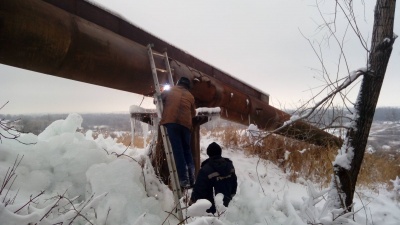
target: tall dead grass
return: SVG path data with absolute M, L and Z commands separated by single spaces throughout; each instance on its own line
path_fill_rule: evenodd
M 131 133 L 124 133 L 124 134 L 118 137 L 116 141 L 117 143 L 121 143 L 125 145 L 126 146 L 131 146 L 131 141 L 132 143 L 131 137 Z M 144 148 L 145 146 L 145 137 L 144 139 L 143 135 L 138 135 L 136 134 L 134 138 L 134 141 L 132 146 L 138 148 Z M 146 142 L 148 143 L 150 138 L 151 137 L 147 137 Z
M 261 158 L 272 162 L 280 167 L 288 176 L 291 181 L 295 181 L 300 177 L 321 184 L 321 187 L 326 187 L 330 182 L 333 171 L 332 164 L 338 152 L 338 148 L 327 148 L 314 145 L 277 135 L 271 135 L 261 141 L 259 145 L 254 145 L 254 141 L 248 136 L 242 127 L 232 125 L 224 127 L 215 127 L 209 130 L 202 129 L 202 134 L 210 133 L 213 137 L 218 138 L 222 142 L 224 146 L 232 148 L 242 148 L 247 154 L 259 156 Z M 399 167 L 400 156 L 395 154 L 372 154 L 366 153 L 364 159 L 358 178 L 357 185 L 374 189 L 379 186 L 386 185 L 390 186 L 390 180 L 394 180 L 400 173 L 400 165 Z
M 396 153 L 391 154 L 390 152 L 385 152 L 386 153 L 365 154 L 363 163 L 361 167 L 360 173 L 358 177 L 358 183 L 359 183 L 373 189 L 378 187 L 382 185 L 382 184 L 387 185 L 389 189 L 393 188 L 390 180 L 395 180 L 396 176 L 400 176 L 400 154 Z

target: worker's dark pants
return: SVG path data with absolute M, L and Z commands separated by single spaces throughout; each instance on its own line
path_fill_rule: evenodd
M 167 130 L 173 151 L 174 158 L 180 182 L 181 187 L 187 187 L 193 185 L 195 180 L 194 173 L 195 169 L 190 146 L 191 134 L 190 129 L 186 128 L 186 127 L 179 124 L 173 123 L 164 124 Z

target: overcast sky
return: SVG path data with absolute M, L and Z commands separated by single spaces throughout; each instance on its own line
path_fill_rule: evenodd
M 220 69 L 270 95 L 270 104 L 278 108 L 291 108 L 308 99 L 325 83 L 319 72 L 321 66 L 318 59 L 305 36 L 311 40 L 320 40 L 326 33 L 317 29 L 322 22 L 314 0 L 302 0 L 298 1 L 286 0 L 263 1 L 259 0 L 157 0 L 93 0 L 99 4 L 165 41 Z M 10 101 L 0 112 L 2 114 L 43 113 L 128 112 L 130 105 L 139 105 L 143 97 L 138 95 L 10 67 L 0 64 L 0 106 Z M 395 43 L 380 96 L 378 106 L 400 106 L 400 37 Z M 346 56 L 351 71 L 366 66 L 366 54 L 359 44 L 358 39 L 349 35 L 344 39 Z M 367 6 L 356 6 L 356 16 L 359 20 L 359 25 L 368 44 L 372 33 L 374 1 L 366 1 Z M 339 57 L 332 38 L 329 44 L 321 44 L 325 63 L 330 72 L 335 76 Z M 397 13 L 395 21 L 395 33 L 400 34 L 399 4 L 397 4 Z M 337 28 L 339 32 L 344 30 L 345 25 L 341 25 L 339 17 Z M 148 99 L 142 104 L 146 107 L 152 107 L 152 101 Z M 358 90 L 356 86 L 350 96 L 354 101 Z M 342 77 L 346 75 L 345 71 L 340 71 L 338 75 Z M 320 6 L 327 9 L 333 8 L 328 6 Z

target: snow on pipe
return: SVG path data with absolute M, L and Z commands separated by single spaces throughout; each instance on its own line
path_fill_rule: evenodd
M 69 1 L 47 0 L 1 0 L 0 5 L 0 63 L 42 73 L 149 96 L 154 93 L 154 88 L 146 46 L 133 41 L 136 33 L 129 32 L 124 27 L 134 25 L 121 23 L 117 25 L 114 31 L 95 24 L 59 8 L 64 5 L 73 4 L 75 10 L 85 13 L 104 16 L 103 23 L 109 23 L 111 14 L 81 0 Z M 174 72 L 175 81 L 182 76 L 188 76 L 193 82 L 192 93 L 196 100 L 197 107 L 221 107 L 221 117 L 228 120 L 246 125 L 253 123 L 262 129 L 269 130 L 277 128 L 290 118 L 288 114 L 269 105 L 265 95 L 261 95 L 258 91 L 232 77 L 221 72 L 210 75 L 202 72 L 181 62 L 189 56 L 183 55 L 172 46 L 168 46 L 168 54 L 171 50 L 180 61 L 170 55 L 170 65 Z M 320 145 L 331 144 L 338 144 L 339 140 L 331 135 L 303 122 L 298 122 L 293 126 L 280 132 L 283 135 Z M 154 56 L 155 62 L 162 69 L 164 64 L 162 57 Z M 159 83 L 168 83 L 167 76 L 160 76 Z M 130 39 L 117 34 L 126 31 Z M 161 41 L 150 35 L 149 40 L 154 42 Z M 138 33 L 148 35 L 145 31 L 138 29 Z M 193 63 L 194 67 L 201 67 L 200 63 Z M 92 7 L 84 10 L 78 7 Z M 57 7 L 48 3 L 59 4 Z M 101 10 L 94 13 L 93 10 Z

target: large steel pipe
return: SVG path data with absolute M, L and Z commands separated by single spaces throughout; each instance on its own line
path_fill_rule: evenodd
M 117 89 L 140 94 L 150 94 L 152 87 L 152 79 L 146 47 L 129 40 L 101 27 L 66 12 L 58 8 L 39 0 L 2 0 L 0 15 L 0 62 L 9 65 L 29 70 L 84 82 Z
M 20 0 L 0 0 L 0 63 L 42 73 L 144 95 L 151 95 L 154 91 L 152 76 L 146 46 L 126 37 L 136 36 L 130 32 L 125 36 L 118 33 L 122 25 L 109 28 L 96 24 L 48 3 L 57 3 L 73 9 L 71 3 L 89 3 L 79 0 L 62 1 Z M 275 129 L 290 117 L 284 112 L 268 105 L 268 96 L 233 78 L 197 61 L 191 65 L 181 61 L 193 61 L 189 56 L 183 55 L 175 48 L 167 48 L 170 57 L 170 64 L 174 71 L 174 78 L 177 79 L 182 76 L 189 76 L 193 82 L 193 93 L 198 107 L 222 107 L 221 116 L 225 119 L 247 125 L 253 123 L 266 130 Z M 285 135 L 318 144 L 334 143 L 338 143 L 338 139 L 323 131 L 302 122 L 298 122 L 289 129 L 280 132 Z M 155 57 L 156 63 L 160 68 L 163 64 L 162 57 Z M 160 82 L 167 82 L 166 77 L 160 77 Z M 150 37 L 149 43 L 157 41 L 154 37 Z M 99 15 L 100 10 L 93 15 Z M 203 71 L 209 71 L 211 75 Z
M 196 103 L 197 107 L 221 107 L 221 112 L 220 116 L 225 119 L 245 125 L 254 124 L 263 130 L 274 130 L 282 126 L 284 122 L 290 120 L 290 115 L 269 105 L 264 101 L 252 96 L 244 94 L 239 90 L 233 88 L 207 75 L 185 65 L 172 62 L 171 66 L 177 74 L 186 75 L 190 77 L 194 82 L 192 92 L 196 99 Z M 292 125 L 276 132 L 285 136 L 319 145 L 339 146 L 342 143 L 340 139 L 302 121 L 297 121 Z

